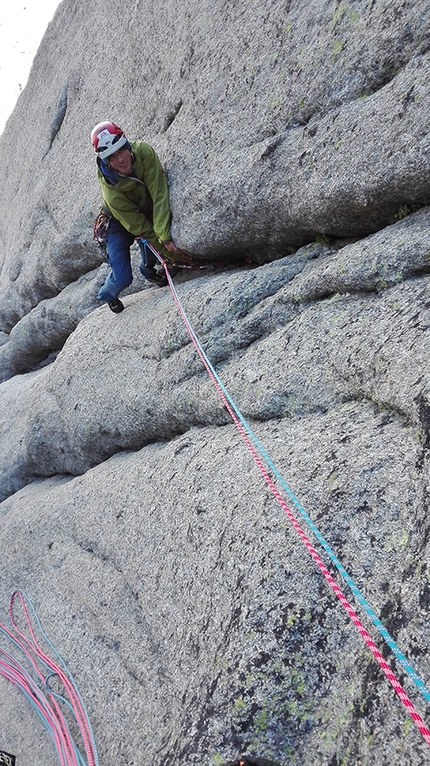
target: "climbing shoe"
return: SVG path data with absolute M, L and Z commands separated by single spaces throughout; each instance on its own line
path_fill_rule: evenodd
M 124 307 L 122 301 L 118 298 L 115 299 L 111 301 L 108 301 L 108 305 L 111 311 L 115 313 L 119 313 L 123 311 Z
M 154 273 L 150 276 L 146 276 L 145 278 L 150 282 L 155 284 L 159 287 L 163 287 L 167 285 L 167 280 L 166 276 L 162 273 L 157 273 L 154 269 Z

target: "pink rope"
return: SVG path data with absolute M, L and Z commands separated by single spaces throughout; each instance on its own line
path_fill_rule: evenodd
M 1 648 L 0 652 L 9 658 L 10 662 L 8 663 L 0 659 L 0 675 L 1 675 L 29 695 L 33 705 L 39 710 L 41 716 L 45 721 L 50 732 L 60 759 L 61 766 L 68 766 L 63 756 L 63 751 L 72 745 L 65 742 L 62 730 L 59 731 L 59 722 L 48 704 L 42 704 L 40 691 L 36 685 L 27 679 L 26 675 L 21 670 L 15 663 L 14 658 Z
M 395 675 L 375 644 L 373 640 L 314 548 L 293 513 L 272 481 L 245 430 L 230 405 L 211 368 L 206 356 L 200 347 L 183 308 L 176 294 L 173 283 L 165 263 L 160 254 L 155 253 L 163 264 L 173 297 L 183 319 L 191 339 L 204 366 L 233 422 L 240 434 L 269 488 L 276 499 L 283 509 L 313 559 L 356 627 L 384 673 L 419 730 L 426 742 L 430 746 L 430 731 Z
M 16 632 L 36 655 L 42 661 L 50 668 L 53 674 L 57 675 L 66 690 L 74 713 L 80 729 L 84 744 L 85 751 L 88 759 L 88 766 L 94 766 L 94 760 L 90 740 L 91 739 L 86 715 L 79 698 L 72 683 L 62 669 L 47 656 L 42 650 L 37 642 L 25 602 L 23 595 L 20 591 L 15 591 L 12 595 L 10 603 L 10 621 L 12 626 Z M 31 642 L 18 628 L 13 617 L 13 603 L 17 595 L 19 597 L 31 638 Z M 62 726 L 65 730 L 65 735 L 68 739 L 67 727 L 65 725 L 65 720 L 57 701 L 54 695 L 48 691 Z M 73 760 L 73 766 L 78 766 L 76 760 L 74 748 L 71 748 L 71 756 Z M 41 680 L 45 681 L 44 677 L 36 667 L 36 672 Z
M 97 756 L 90 726 L 86 713 L 76 689 L 66 672 L 49 657 L 41 648 L 37 641 L 22 591 L 15 591 L 11 596 L 9 608 L 9 617 L 13 632 L 0 623 L 0 628 L 21 650 L 29 662 L 34 672 L 46 691 L 46 696 L 22 666 L 7 652 L 0 648 L 0 653 L 7 657 L 9 662 L 0 659 L 0 674 L 23 690 L 38 710 L 54 742 L 62 766 L 78 766 L 75 746 L 57 696 L 47 685 L 49 677 L 54 674 L 61 682 L 67 694 L 67 698 L 79 727 L 86 753 L 88 766 L 97 766 Z M 17 626 L 13 614 L 15 598 L 19 599 L 30 638 Z M 41 672 L 38 662 L 43 663 L 50 672 Z

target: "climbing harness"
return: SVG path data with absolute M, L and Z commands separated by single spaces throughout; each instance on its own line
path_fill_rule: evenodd
M 98 755 L 93 733 L 86 709 L 74 680 L 64 661 L 43 631 L 34 606 L 26 594 L 21 590 L 15 590 L 11 596 L 9 610 L 10 628 L 0 623 L 0 633 L 7 637 L 16 649 L 23 654 L 26 666 L 8 651 L 0 646 L 0 674 L 21 690 L 35 709 L 51 738 L 57 752 L 61 766 L 98 766 Z M 82 740 L 85 756 L 74 741 L 65 712 L 78 727 Z M 27 636 L 17 625 L 14 616 L 14 607 L 15 601 L 19 602 L 26 625 Z M 54 660 L 42 650 L 30 617 L 30 611 L 42 639 L 56 659 Z M 52 685 L 61 686 L 61 693 L 53 691 Z
M 287 515 L 292 525 L 359 632 L 425 740 L 430 746 L 430 732 L 400 683 L 379 650 L 365 627 L 330 573 L 277 488 L 264 465 L 263 460 L 282 485 L 289 497 L 324 549 L 364 609 L 383 638 L 388 644 L 415 685 L 427 702 L 430 702 L 430 692 L 403 654 L 341 563 L 284 480 L 263 448 L 247 422 L 228 393 L 204 351 L 199 340 L 188 319 L 162 256 L 148 243 L 149 247 L 164 267 L 171 292 L 191 339 L 202 362 L 223 403 L 272 493 Z

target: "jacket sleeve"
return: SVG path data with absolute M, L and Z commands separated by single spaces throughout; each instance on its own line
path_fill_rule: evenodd
M 170 228 L 171 215 L 170 210 L 168 189 L 166 177 L 160 161 L 155 151 L 150 145 L 143 142 L 136 142 L 135 149 L 138 151 L 143 164 L 143 180 L 146 185 L 152 199 L 153 207 L 153 226 L 155 234 L 160 242 L 164 242 L 171 239 Z

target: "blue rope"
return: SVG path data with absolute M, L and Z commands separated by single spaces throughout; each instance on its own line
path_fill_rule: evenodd
M 55 740 L 52 730 L 49 725 L 49 721 L 52 721 L 52 725 L 57 727 L 58 723 L 56 719 L 52 719 L 48 703 L 42 691 L 22 664 L 8 653 L 3 652 L 20 672 L 32 690 L 31 695 L 21 683 L 16 683 L 32 705 L 45 726 L 56 749 L 58 744 Z M 95 766 L 99 766 L 98 754 L 92 727 L 86 708 L 74 678 L 67 665 L 44 631 L 34 606 L 27 594 L 22 589 L 16 589 L 16 593 L 20 593 L 30 609 L 41 635 L 59 661 L 69 680 L 72 684 L 84 712 L 93 750 Z M 45 688 L 49 693 L 68 707 L 74 717 L 76 715 L 68 699 L 53 691 L 49 685 L 50 678 L 56 675 L 42 657 L 38 656 L 39 662 L 52 672 L 45 679 Z M 87 762 L 80 751 L 70 731 L 68 723 L 64 718 L 64 723 L 70 738 L 77 763 L 81 766 L 87 766 Z M 0 634 L 5 635 L 25 656 L 25 650 L 14 636 L 6 631 L 0 623 Z M 57 751 L 61 762 L 66 760 L 67 755 L 64 751 L 64 747 L 61 742 L 61 754 Z M 40 703 L 44 710 L 45 714 L 39 709 L 36 700 Z
M 30 608 L 33 614 L 41 635 L 48 645 L 53 653 L 58 659 L 72 684 L 82 707 L 85 715 L 93 747 L 95 766 L 99 766 L 98 752 L 92 727 L 86 707 L 73 676 L 66 663 L 58 651 L 52 643 L 42 628 L 38 615 L 34 606 L 30 599 L 23 590 L 17 589 L 23 596 Z M 69 701 L 61 695 L 52 691 L 48 684 L 49 678 L 56 674 L 51 673 L 45 680 L 45 684 L 48 691 L 59 700 L 66 704 L 74 715 L 73 708 Z M 71 738 L 75 753 L 84 766 L 86 763 L 75 743 L 73 738 Z M 40 657 L 40 660 L 46 667 L 50 669 L 48 665 Z
M 169 274 L 168 275 L 170 287 L 187 321 L 194 340 L 224 395 L 263 458 L 282 486 L 290 499 L 326 552 L 334 565 L 359 602 L 382 637 L 391 649 L 408 675 L 425 699 L 430 703 L 430 692 L 425 684 L 418 675 L 359 589 L 302 505 L 285 481 L 236 405 L 234 401 L 226 389 L 205 353 L 201 344 L 188 319 L 185 311 Z M 164 265 L 163 258 L 148 244 L 160 262 Z
M 96 766 L 99 766 L 98 754 L 93 731 L 86 707 L 73 676 L 66 663 L 58 651 L 47 636 L 42 627 L 34 605 L 24 591 L 17 589 L 17 592 L 21 593 L 24 598 L 27 602 L 33 614 L 40 633 L 48 645 L 55 656 L 57 657 L 73 686 L 84 712 L 92 741 L 95 762 Z M 68 706 L 72 713 L 74 713 L 73 708 L 67 699 L 51 690 L 48 684 L 49 678 L 56 673 L 51 673 L 45 680 L 46 687 L 52 695 L 63 702 Z M 72 740 L 77 754 L 81 755 L 75 745 L 74 740 Z M 40 660 L 45 666 L 50 669 L 47 664 L 41 658 Z

